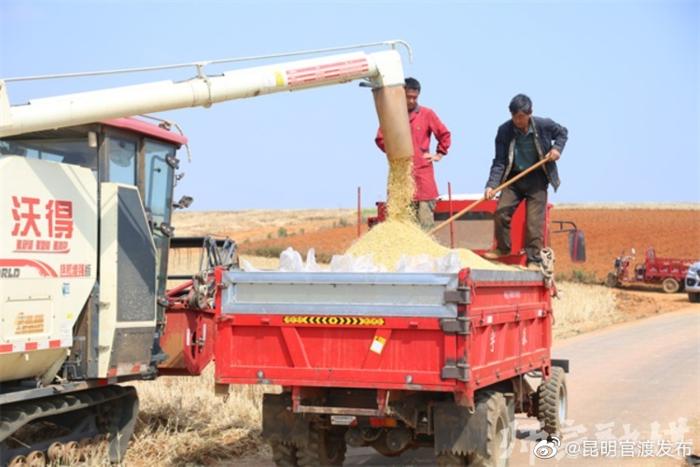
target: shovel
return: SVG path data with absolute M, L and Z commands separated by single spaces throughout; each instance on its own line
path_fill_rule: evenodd
M 511 185 L 528 174 L 552 160 L 551 156 L 547 156 L 527 169 L 523 171 L 511 179 L 505 182 L 494 189 L 494 193 L 499 192 Z M 486 196 L 482 196 L 481 198 L 475 201 L 460 211 L 431 229 L 428 233 L 432 234 L 439 230 L 453 221 L 457 218 L 470 211 L 482 202 L 486 200 Z

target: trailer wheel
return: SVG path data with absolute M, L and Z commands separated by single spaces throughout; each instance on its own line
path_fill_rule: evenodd
M 488 455 L 484 457 L 477 452 L 473 456 L 469 465 L 473 467 L 503 467 L 507 466 L 514 439 L 514 422 L 509 414 L 508 407 L 504 396 L 501 392 L 491 391 L 487 391 L 477 398 L 476 404 L 486 404 L 488 425 L 487 430 L 487 437 L 488 441 L 487 450 Z
M 663 280 L 662 285 L 664 292 L 669 293 L 675 293 L 679 291 L 680 289 L 680 285 L 679 283 L 676 279 L 672 278 L 667 278 Z
M 689 292 L 688 295 L 689 301 L 692 303 L 700 303 L 700 292 Z
M 550 434 L 560 434 L 562 422 L 567 418 L 567 394 L 564 369 L 554 366 L 551 370 L 550 378 L 546 381 L 543 381 L 538 388 L 538 407 L 537 414 L 543 430 Z
M 486 432 L 487 436 L 486 457 L 478 452 L 466 454 L 457 454 L 449 452 L 439 454 L 436 459 L 437 465 L 442 467 L 449 466 L 495 467 L 506 467 L 508 463 L 514 439 L 514 422 L 511 418 L 505 398 L 502 393 L 494 391 L 487 391 L 478 396 L 476 401 L 477 407 L 482 404 L 486 406 L 487 421 Z
M 313 424 L 309 430 L 309 437 L 307 446 L 298 448 L 297 453 L 298 465 L 301 467 L 306 467 L 334 465 L 342 465 L 344 461 L 347 447 L 345 442 L 344 435 L 330 430 L 324 430 Z
M 279 442 L 272 442 L 271 447 L 274 461 L 276 466 L 281 467 L 298 467 L 297 456 L 297 449 L 295 446 L 286 444 Z
M 387 445 L 386 436 L 387 438 L 387 433 L 385 430 L 371 445 L 378 453 L 386 457 L 396 457 L 402 454 L 405 450 L 398 451 L 394 451 L 390 449 Z

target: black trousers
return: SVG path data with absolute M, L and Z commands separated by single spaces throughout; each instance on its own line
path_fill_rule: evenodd
M 547 192 L 548 184 L 546 176 L 542 170 L 536 170 L 502 191 L 495 215 L 495 233 L 498 249 L 505 252 L 511 252 L 511 222 L 514 211 L 523 200 L 527 201 L 526 210 L 526 230 L 525 249 L 529 261 L 540 261 L 539 252 L 544 246 L 544 223 L 547 200 Z M 512 174 L 509 178 L 517 175 Z

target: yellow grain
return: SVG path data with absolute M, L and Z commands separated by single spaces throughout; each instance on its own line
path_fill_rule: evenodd
M 390 270 L 395 270 L 402 255 L 411 256 L 426 255 L 436 258 L 443 257 L 449 254 L 452 250 L 441 245 L 414 223 L 394 220 L 388 220 L 377 225 L 355 242 L 346 252 L 356 257 L 370 255 L 375 263 L 380 264 Z M 514 268 L 498 263 L 493 263 L 467 249 L 457 249 L 462 267 L 468 267 L 476 269 L 499 270 L 511 270 Z
M 387 185 L 388 199 L 387 205 L 388 217 L 390 220 L 403 221 L 415 221 L 415 216 L 411 206 L 415 189 L 415 183 L 412 173 L 413 165 L 412 158 L 401 158 L 393 159 L 389 158 L 389 172 Z

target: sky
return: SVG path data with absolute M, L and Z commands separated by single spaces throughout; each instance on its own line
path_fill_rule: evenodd
M 555 203 L 628 202 L 700 202 L 700 1 L 433 1 L 288 1 L 62 1 L 2 0 L 0 4 L 0 77 L 8 77 L 147 66 L 294 51 L 402 39 L 413 48 L 413 63 L 403 51 L 405 75 L 419 78 L 423 88 L 419 102 L 435 111 L 452 132 L 453 143 L 448 156 L 436 165 L 437 187 L 445 194 L 450 181 L 454 193 L 482 192 L 493 156 L 496 128 L 510 117 L 506 106 L 517 92 L 532 97 L 535 115 L 551 118 L 568 128 L 569 140 L 558 165 L 563 185 L 549 199 Z M 208 109 L 190 108 L 159 114 L 180 124 L 189 138 L 193 163 L 180 151 L 185 176 L 176 188 L 176 197 L 185 194 L 195 197 L 191 210 L 289 209 L 355 207 L 357 186 L 361 186 L 365 208 L 385 197 L 387 161 L 373 143 L 378 123 L 370 91 L 353 83 L 221 103 Z M 161 80 L 180 80 L 193 77 L 193 69 L 101 77 L 8 83 L 11 104 L 22 104 L 34 98 Z M 210 74 L 260 63 L 207 66 Z

